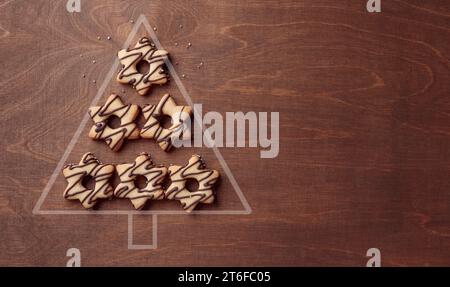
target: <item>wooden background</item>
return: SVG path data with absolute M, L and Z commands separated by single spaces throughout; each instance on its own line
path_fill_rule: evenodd
M 382 14 L 368 14 L 365 0 L 241 1 L 150 1 L 82 0 L 82 13 L 68 14 L 65 1 L 0 0 L 0 115 L 1 125 L 0 144 L 0 265 L 41 265 L 65 266 L 66 250 L 72 247 L 80 248 L 82 265 L 127 265 L 158 266 L 174 265 L 305 266 L 365 266 L 367 248 L 380 248 L 383 266 L 411 266 L 450 265 L 450 102 L 449 98 L 450 2 L 437 0 L 382 1 Z M 158 216 L 158 250 L 127 250 L 127 216 L 73 215 L 32 215 L 32 210 L 110 67 L 115 55 L 132 29 L 131 21 L 143 13 L 156 29 L 159 40 L 170 53 L 178 73 L 187 75 L 183 82 L 195 103 L 203 103 L 203 111 L 276 111 L 280 113 L 280 153 L 276 159 L 260 159 L 258 148 L 222 148 L 222 152 L 253 209 L 252 215 L 228 216 Z M 104 161 L 126 162 L 142 151 L 149 151 L 157 162 L 183 164 L 194 151 L 203 154 L 209 167 L 221 169 L 210 149 L 182 149 L 166 155 L 152 141 L 129 142 L 120 154 L 114 154 L 102 143 L 87 139 L 88 124 L 70 156 L 68 162 L 77 161 L 84 152 L 93 151 Z M 140 97 L 129 88 L 120 86 L 112 81 L 101 101 L 112 91 L 124 94 L 124 101 L 140 104 L 157 102 L 164 92 L 169 91 L 181 105 L 183 100 L 174 83 L 153 90 L 148 97 Z M 63 201 L 64 180 L 60 175 L 42 208 L 81 210 L 79 203 Z M 218 188 L 218 202 L 207 209 L 240 208 L 230 182 L 224 177 Z M 151 217 L 143 216 L 136 221 L 135 243 L 151 243 Z M 98 209 L 131 208 L 128 201 L 111 201 L 101 205 Z M 159 208 L 180 209 L 178 203 L 156 203 Z M 204 61 L 201 70 L 195 67 Z

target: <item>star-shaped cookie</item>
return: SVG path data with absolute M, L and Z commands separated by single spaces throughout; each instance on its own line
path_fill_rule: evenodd
M 91 153 L 85 153 L 77 165 L 71 164 L 64 167 L 63 174 L 68 182 L 68 184 L 63 194 L 65 199 L 72 200 L 79 200 L 84 208 L 91 208 L 96 204 L 98 199 L 113 197 L 113 190 L 108 182 L 114 171 L 114 166 L 109 164 L 101 164 L 99 160 Z M 86 176 L 90 176 L 95 184 L 93 189 L 89 189 L 83 185 L 83 180 Z
M 168 168 L 171 182 L 170 186 L 165 191 L 166 198 L 172 200 L 179 200 L 186 211 L 190 212 L 195 209 L 196 205 L 199 203 L 205 203 L 209 204 L 214 202 L 214 197 L 213 186 L 219 178 L 220 174 L 217 170 L 206 169 L 204 163 L 199 155 L 193 155 L 186 166 L 181 166 L 173 165 Z M 186 183 L 188 179 L 193 179 L 197 181 L 198 185 L 198 190 L 190 192 L 186 187 Z
M 157 49 L 153 43 L 147 38 L 143 36 L 137 43 L 133 49 L 124 49 L 119 51 L 118 54 L 119 60 L 121 64 L 121 68 L 117 76 L 117 82 L 125 84 L 131 84 L 140 95 L 145 95 L 153 84 L 163 84 L 167 82 L 168 78 L 167 72 L 163 69 L 164 61 L 168 56 L 168 51 Z M 138 64 L 143 61 L 149 65 L 147 72 L 141 73 L 138 69 Z
M 129 164 L 122 164 L 116 165 L 116 169 L 119 176 L 120 182 L 114 190 L 114 196 L 120 198 L 126 198 L 130 199 L 134 207 L 138 210 L 142 208 L 148 200 L 159 200 L 164 198 L 164 192 L 161 184 L 167 173 L 167 168 L 163 166 L 154 166 L 149 155 L 143 153 L 137 157 L 133 163 Z M 139 175 L 145 177 L 146 181 L 146 186 L 143 188 L 137 188 L 135 181 Z
M 89 137 L 96 140 L 104 140 L 113 151 L 118 151 L 126 140 L 139 138 L 139 130 L 135 122 L 134 122 L 139 113 L 139 106 L 131 104 L 127 105 L 124 104 L 119 96 L 113 93 L 107 100 L 107 102 L 102 106 L 89 107 L 89 114 L 95 124 L 92 127 L 89 133 Z M 110 126 L 108 120 L 113 116 L 119 117 L 120 122 L 119 127 L 113 128 Z
M 177 137 L 183 137 L 183 133 L 189 134 L 189 131 L 184 123 L 189 120 L 192 113 L 192 108 L 189 106 L 177 106 L 174 100 L 169 94 L 165 94 L 157 105 L 147 105 L 142 108 L 142 112 L 146 122 L 141 130 L 140 134 L 142 138 L 154 139 L 164 151 L 169 151 L 172 146 L 172 135 L 177 135 Z M 173 124 L 168 128 L 163 128 L 159 120 L 162 115 L 170 116 Z

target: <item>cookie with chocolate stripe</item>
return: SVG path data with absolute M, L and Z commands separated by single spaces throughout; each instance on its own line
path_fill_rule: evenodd
M 164 62 L 168 56 L 168 51 L 157 49 L 153 43 L 148 38 L 143 37 L 136 43 L 135 48 L 119 50 L 118 55 L 121 67 L 117 76 L 117 82 L 124 84 L 129 84 L 141 95 L 145 95 L 153 84 L 157 84 L 161 85 L 167 82 L 168 78 L 168 74 L 164 68 Z M 143 62 L 147 63 L 148 67 L 148 71 L 144 72 L 139 71 L 138 65 Z
M 96 140 L 102 140 L 114 151 L 118 151 L 126 140 L 137 139 L 139 138 L 139 130 L 135 121 L 139 113 L 139 108 L 137 105 L 127 104 L 129 105 L 124 104 L 119 96 L 112 93 L 103 106 L 89 107 L 89 114 L 94 122 L 94 124 L 90 130 L 89 137 Z M 112 127 L 110 123 L 111 118 L 116 116 L 119 120 L 119 127 Z
M 165 94 L 157 105 L 147 105 L 142 108 L 142 112 L 146 121 L 140 132 L 142 138 L 154 139 L 164 151 L 169 151 L 172 147 L 172 136 L 176 136 L 179 138 L 185 138 L 190 136 L 189 130 L 185 124 L 190 119 L 192 112 L 192 108 L 189 106 L 178 106 L 169 94 Z M 163 127 L 160 121 L 162 116 L 169 116 L 171 119 L 171 126 L 167 128 Z
M 164 192 L 162 187 L 162 183 L 167 173 L 167 168 L 163 166 L 155 166 L 152 161 L 149 155 L 144 153 L 137 157 L 133 163 L 122 164 L 116 165 L 116 170 L 119 176 L 120 182 L 114 190 L 114 196 L 118 198 L 128 198 L 137 210 L 142 209 L 148 200 L 159 200 L 164 198 Z M 143 176 L 146 180 L 144 188 L 138 188 L 136 181 L 138 176 Z
M 204 203 L 209 204 L 214 202 L 215 196 L 215 192 L 213 191 L 213 187 L 220 175 L 217 170 L 207 169 L 202 159 L 199 155 L 193 155 L 189 160 L 188 164 L 184 166 L 172 165 L 168 168 L 171 182 L 170 186 L 165 191 L 165 198 L 172 200 L 177 200 L 181 202 L 182 206 L 187 212 L 191 212 L 200 203 Z M 198 186 L 197 190 L 193 191 L 189 191 L 186 186 L 187 180 L 189 179 L 197 180 Z
M 79 163 L 66 165 L 63 170 L 63 174 L 68 183 L 63 195 L 65 199 L 72 200 L 79 200 L 84 208 L 88 209 L 93 207 L 99 199 L 109 198 L 113 196 L 113 188 L 109 185 L 109 180 L 114 171 L 114 166 L 110 164 L 103 164 L 91 153 L 85 153 L 82 157 Z M 91 190 L 83 184 L 83 181 L 86 177 L 90 177 L 94 181 L 94 186 Z

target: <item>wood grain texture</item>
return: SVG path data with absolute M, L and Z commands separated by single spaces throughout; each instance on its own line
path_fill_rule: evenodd
M 0 5 L 0 120 L 2 124 L 0 139 L 0 265 L 65 265 L 67 248 L 75 247 L 81 249 L 82 265 L 196 266 L 202 265 L 277 266 L 293 265 L 322 266 L 365 265 L 367 248 L 380 248 L 384 266 L 411 266 L 450 265 L 450 102 L 449 97 L 450 1 L 382 0 L 382 14 L 368 14 L 365 9 L 366 1 L 301 0 L 267 1 L 154 1 L 82 0 L 82 13 L 68 14 L 65 8 L 66 1 L 1 0 Z M 220 149 L 253 209 L 252 215 L 232 216 L 158 216 L 158 250 L 127 250 L 127 216 L 32 215 L 32 210 L 49 178 L 132 27 L 131 20 L 143 13 L 157 29 L 158 38 L 169 52 L 179 74 L 185 74 L 183 81 L 195 103 L 202 103 L 204 111 L 278 111 L 280 115 L 280 155 L 274 159 L 260 159 L 258 148 Z M 154 142 L 142 140 L 128 143 L 120 154 L 113 154 L 104 144 L 87 139 L 88 124 L 69 158 L 69 162 L 76 162 L 84 152 L 91 151 L 104 161 L 129 162 L 141 151 L 148 151 L 158 163 L 184 164 L 193 152 L 204 154 L 208 167 L 221 168 L 209 149 L 182 149 L 166 155 Z M 171 92 L 177 101 L 184 103 L 174 83 L 154 89 L 148 97 L 140 97 L 130 88 L 111 82 L 102 100 L 111 92 L 125 90 L 125 101 L 138 104 L 156 103 L 165 92 Z M 65 183 L 60 175 L 42 208 L 82 209 L 79 204 L 62 200 Z M 224 177 L 218 189 L 218 203 L 207 209 L 240 207 L 228 180 Z M 139 216 L 135 223 L 137 243 L 151 243 L 151 217 Z M 100 209 L 131 208 L 130 202 L 120 200 L 101 204 Z M 179 209 L 178 203 L 158 203 L 158 207 Z M 205 66 L 196 69 L 201 60 Z

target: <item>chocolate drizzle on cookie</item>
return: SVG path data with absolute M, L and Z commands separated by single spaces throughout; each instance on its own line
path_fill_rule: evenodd
M 214 193 L 212 189 L 219 177 L 218 171 L 214 170 L 206 169 L 201 157 L 197 155 L 193 155 L 186 166 L 169 166 L 169 175 L 172 182 L 165 192 L 166 199 L 178 200 L 181 202 L 182 206 L 187 212 L 191 212 L 195 208 L 198 203 L 212 203 L 214 200 Z M 189 179 L 195 179 L 198 183 L 198 190 L 191 192 L 186 187 L 186 181 Z
M 89 114 L 95 124 L 93 126 L 90 131 L 89 136 L 90 137 L 97 140 L 104 140 L 113 151 L 118 151 L 121 147 L 126 139 L 135 139 L 139 138 L 139 131 L 136 123 L 134 122 L 139 112 L 139 107 L 136 105 L 125 105 L 118 95 L 112 94 L 103 106 L 91 107 L 89 110 Z M 120 126 L 116 128 L 111 128 L 106 122 L 110 116 L 117 116 L 120 120 Z
M 140 132 L 142 138 L 147 138 L 156 140 L 156 141 L 164 151 L 169 151 L 172 146 L 171 138 L 174 133 L 182 138 L 185 127 L 183 123 L 189 119 L 192 113 L 192 108 L 188 106 L 177 106 L 174 100 L 169 94 L 165 94 L 157 105 L 147 105 L 142 108 L 142 112 L 146 121 Z M 163 128 L 158 118 L 163 115 L 171 116 L 172 124 L 169 128 Z
M 164 198 L 164 192 L 162 186 L 162 182 L 167 173 L 167 168 L 162 166 L 154 166 L 150 158 L 147 154 L 140 154 L 132 164 L 121 164 L 116 166 L 117 172 L 121 181 L 114 191 L 114 196 L 120 198 L 126 198 L 130 199 L 134 207 L 139 210 L 143 207 L 148 200 L 159 200 Z M 146 177 L 146 187 L 139 189 L 135 183 L 136 177 L 140 175 Z
M 101 164 L 99 160 L 91 153 L 85 153 L 83 156 L 78 165 L 72 164 L 65 166 L 63 170 L 64 176 L 68 182 L 68 185 L 65 190 L 63 195 L 65 199 L 72 200 L 79 200 L 85 209 L 91 208 L 96 204 L 98 199 L 111 197 L 113 194 L 113 190 L 108 181 L 112 175 L 114 170 L 114 166 L 107 164 Z M 90 176 L 94 179 L 95 184 L 93 189 L 89 189 L 82 185 L 82 181 L 86 176 Z
M 102 121 L 102 122 L 95 123 L 95 132 L 99 132 L 103 131 L 106 126 L 106 122 Z
M 144 37 L 138 40 L 138 42 L 133 49 L 125 49 L 118 52 L 118 55 L 121 67 L 117 76 L 117 81 L 121 83 L 132 85 L 140 95 L 145 95 L 152 84 L 162 84 L 166 83 L 168 79 L 168 75 L 164 69 L 163 70 L 164 62 L 168 56 L 168 51 L 157 49 L 153 43 L 148 38 Z M 139 72 L 137 66 L 142 61 L 149 63 L 149 68 L 148 72 L 144 73 Z

